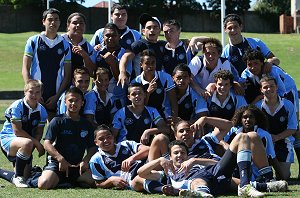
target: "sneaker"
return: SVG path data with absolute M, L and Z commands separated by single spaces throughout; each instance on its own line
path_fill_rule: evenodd
M 213 195 L 210 194 L 205 192 L 199 191 L 197 193 L 197 191 L 182 189 L 184 190 L 180 190 L 179 195 L 180 197 L 185 198 L 213 198 Z
M 266 183 L 267 185 L 267 190 L 270 192 L 284 192 L 288 190 L 288 183 L 284 180 L 281 180 L 277 181 L 271 181 Z
M 12 179 L 12 183 L 15 184 L 16 187 L 21 188 L 25 188 L 29 187 L 26 183 L 24 178 L 19 176 L 16 177 L 15 177 Z
M 241 188 L 242 187 L 238 186 L 238 196 L 241 197 L 246 197 L 257 198 L 264 197 L 264 193 L 258 191 L 253 187 L 249 184 L 246 185 Z

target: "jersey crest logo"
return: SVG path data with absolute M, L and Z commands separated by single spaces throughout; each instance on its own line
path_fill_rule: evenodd
M 122 151 L 123 152 L 121 153 L 125 155 L 129 153 L 127 149 L 128 148 L 124 148 Z
M 149 118 L 145 118 L 144 120 L 144 124 L 146 124 L 146 125 L 150 123 L 150 119 Z
M 101 111 L 105 108 L 101 105 L 103 104 L 97 104 L 96 107 L 96 111 Z
M 44 51 L 48 48 L 43 44 L 40 44 L 39 49 L 43 51 Z
M 36 119 L 32 121 L 32 125 L 34 126 L 38 125 L 39 121 L 39 120 Z
M 162 89 L 158 88 L 157 87 L 156 92 L 157 94 L 161 94 L 162 93 Z
M 218 109 L 219 108 L 215 105 L 211 105 L 210 109 L 212 110 L 210 111 L 217 111 Z
M 287 119 L 283 116 L 280 117 L 280 122 L 283 122 Z
M 21 119 L 22 119 L 22 122 L 27 122 L 28 120 L 28 116 L 27 115 L 23 115 Z
M 232 105 L 231 104 L 227 104 L 226 107 L 227 110 L 231 110 L 232 109 Z
M 133 119 L 131 118 L 126 118 L 125 121 L 125 125 L 129 125 L 133 124 Z
M 131 39 L 127 39 L 126 42 L 126 44 L 130 45 L 132 42 L 132 40 Z
M 61 55 L 63 52 L 63 50 L 62 49 L 58 49 L 57 52 L 57 54 Z
M 233 62 L 237 62 L 238 60 L 238 56 L 232 56 L 230 61 Z
M 82 130 L 80 134 L 81 137 L 83 138 L 87 136 L 88 132 L 89 131 L 83 130 Z
M 191 108 L 192 104 L 191 106 L 191 103 L 187 103 L 184 105 L 185 109 L 187 109 Z
M 183 60 L 185 56 L 185 54 L 179 54 L 178 58 L 181 60 Z

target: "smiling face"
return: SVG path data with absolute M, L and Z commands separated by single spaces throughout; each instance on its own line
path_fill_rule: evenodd
M 114 154 L 115 150 L 114 143 L 114 138 L 112 134 L 109 130 L 101 130 L 97 132 L 96 136 L 94 141 L 97 146 L 103 151 L 112 154 Z
M 261 82 L 261 91 L 264 96 L 269 99 L 274 98 L 278 97 L 277 96 L 277 91 L 278 87 L 275 82 L 274 80 L 268 80 L 270 81 L 265 81 Z
M 171 148 L 170 153 L 170 158 L 173 162 L 173 165 L 178 168 L 180 168 L 181 164 L 188 159 L 188 155 L 186 150 L 183 146 L 177 145 L 175 145 Z
M 238 25 L 240 24 L 236 21 L 229 21 L 231 22 L 227 22 L 225 29 L 225 31 L 228 35 L 230 40 L 240 40 L 241 38 L 242 25 Z
M 67 93 L 65 97 L 65 104 L 67 109 L 67 113 L 68 111 L 69 115 L 72 114 L 79 114 L 80 110 L 84 103 L 83 99 L 80 94 L 76 93 Z
M 204 51 L 204 55 L 207 66 L 209 66 L 211 68 L 215 68 L 217 66 L 218 60 L 220 57 L 220 55 L 216 47 L 210 46 L 209 43 L 206 47 L 205 45 Z
M 101 92 L 105 92 L 107 89 L 109 85 L 109 75 L 107 74 L 98 74 L 95 80 L 94 81 L 96 87 L 99 93 Z
M 229 93 L 232 86 L 229 79 L 225 80 L 221 78 L 218 78 L 218 79 L 216 83 L 216 87 L 217 95 L 222 96 L 223 96 L 227 97 Z
M 180 140 L 184 142 L 188 147 L 191 147 L 193 145 L 194 141 L 194 131 L 190 128 L 190 124 L 189 124 L 186 122 L 181 122 L 177 127 L 176 133 L 175 134 L 175 138 L 176 140 Z
M 75 35 L 83 36 L 82 35 L 84 34 L 85 30 L 85 22 L 83 18 L 79 16 L 75 16 L 77 15 L 73 16 L 70 20 L 70 21 L 67 25 L 68 34 Z
M 128 91 L 129 92 L 128 97 L 129 101 L 131 101 L 132 105 L 135 106 L 144 106 L 145 97 L 145 93 L 142 87 L 134 86 L 135 87 L 130 87 Z
M 88 89 L 90 81 L 90 79 L 89 74 L 77 74 L 74 76 L 73 83 L 75 86 L 76 87 L 80 89 L 83 93 L 86 93 Z
M 160 29 L 159 24 L 155 21 L 148 21 L 148 23 L 147 21 L 143 30 L 142 28 L 142 32 L 145 37 L 146 40 L 153 43 L 156 43 L 158 39 L 158 37 L 160 33 Z
M 253 112 L 249 110 L 246 110 L 242 115 L 242 123 L 244 130 L 244 132 L 249 132 L 254 130 L 254 126 L 256 125 L 256 121 L 255 116 Z
M 60 22 L 59 15 L 54 13 L 52 14 L 47 14 L 46 18 L 42 20 L 44 27 L 45 25 L 45 31 L 48 32 L 53 33 L 57 33 L 58 29 L 60 25 Z
M 30 107 L 32 108 L 36 108 L 36 107 L 38 103 L 41 98 L 42 93 L 41 88 L 42 87 L 29 87 L 28 89 L 24 91 L 25 99 L 25 100 Z

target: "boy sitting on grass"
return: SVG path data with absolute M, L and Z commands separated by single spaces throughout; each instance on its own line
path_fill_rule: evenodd
M 12 183 L 19 187 L 23 188 L 28 187 L 26 180 L 30 173 L 32 158 L 32 151 L 36 148 L 40 156 L 44 155 L 45 151 L 43 145 L 40 143 L 43 133 L 44 126 L 46 122 L 47 116 L 46 110 L 39 102 L 42 95 L 42 83 L 38 80 L 28 80 L 24 88 L 24 98 L 16 101 L 5 111 L 6 122 L 4 123 L 2 131 L 0 132 L 1 148 L 8 160 L 12 162 L 15 169 L 15 175 L 12 179 Z

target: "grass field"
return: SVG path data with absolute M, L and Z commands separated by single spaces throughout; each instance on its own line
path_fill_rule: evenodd
M 22 60 L 23 53 L 27 38 L 37 33 L 35 32 L 27 32 L 29 33 L 11 34 L 6 34 L 0 33 L 0 91 L 9 90 L 23 90 L 23 82 L 21 74 Z M 0 189 L 0 197 L 15 197 L 19 196 L 24 198 L 29 197 L 109 197 L 131 197 L 135 198 L 142 197 L 164 197 L 157 195 L 147 195 L 130 191 L 107 190 L 99 189 L 62 189 L 46 191 L 40 191 L 36 189 L 16 189 L 14 186 L 3 180 L 0 180 L 0 185 L 4 185 L 6 187 Z M 299 72 L 300 56 L 300 36 L 295 34 L 284 35 L 276 34 L 249 34 L 245 33 L 244 36 L 249 37 L 256 37 L 262 39 L 273 52 L 277 56 L 280 58 L 281 62 L 280 66 L 286 70 L 295 80 L 299 88 L 300 86 L 300 76 Z M 298 174 L 298 163 L 292 164 L 292 179 L 288 182 L 292 185 L 289 186 L 290 191 L 285 193 L 268 193 L 268 196 L 277 197 L 300 197 L 300 182 L 296 181 L 296 178 Z M 218 33 L 182 33 L 182 38 L 190 38 L 194 36 L 204 35 L 219 38 L 222 36 Z M 4 111 L 12 101 L 0 101 L 0 120 L 4 121 Z M 0 153 L 0 168 L 11 169 L 11 165 L 9 164 L 4 156 Z M 35 153 L 34 160 L 34 164 L 41 166 L 46 162 L 44 157 L 40 158 L 39 159 Z M 86 35 L 87 40 L 91 39 L 92 35 Z M 2 129 L 2 123 L 0 126 Z

